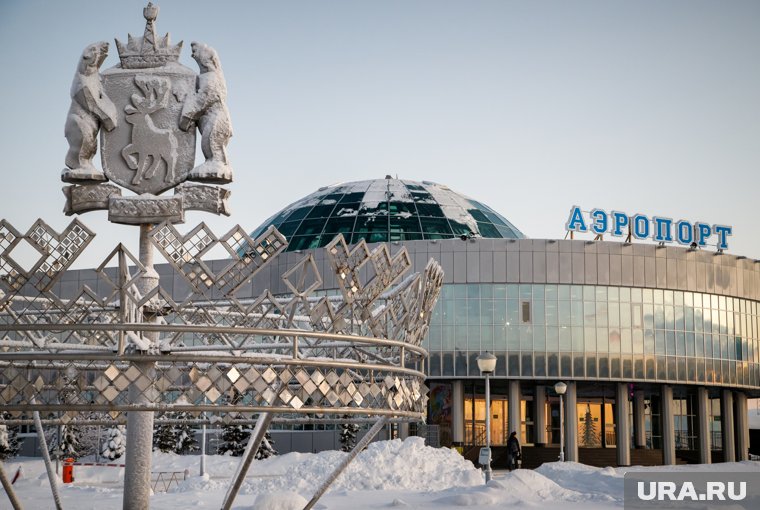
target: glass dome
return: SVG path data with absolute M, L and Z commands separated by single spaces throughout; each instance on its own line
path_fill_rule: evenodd
M 331 241 L 338 233 L 342 233 L 349 245 L 364 239 L 370 243 L 378 242 L 469 237 L 520 239 L 526 237 L 505 218 L 486 205 L 457 193 L 442 185 L 426 181 L 419 182 L 387 178 L 338 184 L 325 187 L 293 203 L 267 220 L 251 234 L 255 238 L 272 224 L 289 240 L 288 251 L 322 247 Z

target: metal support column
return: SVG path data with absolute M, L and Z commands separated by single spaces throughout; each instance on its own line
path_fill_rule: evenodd
M 646 448 L 646 438 L 645 415 L 645 399 L 643 391 L 634 391 L 633 410 L 634 442 L 635 448 L 640 449 Z
M 709 418 L 709 395 L 706 387 L 698 387 L 696 399 L 697 401 L 697 412 L 699 451 L 700 464 L 711 464 L 711 452 Z
M 409 423 L 407 422 L 402 422 L 398 424 L 398 435 L 399 439 L 404 440 L 409 437 Z
M 18 499 L 16 494 L 4 468 L 3 462 L 0 459 L 0 483 L 4 489 L 14 510 L 23 510 L 23 507 Z
M 736 462 L 735 447 L 734 424 L 734 411 L 733 394 L 731 390 L 723 389 L 721 396 L 721 426 L 723 442 L 723 446 L 724 462 Z
M 39 411 L 34 411 L 33 414 L 34 423 L 38 438 L 40 451 L 43 457 L 54 501 L 55 506 L 57 510 L 62 510 L 62 506 L 58 490 L 57 478 L 52 465 L 49 453 L 47 442 L 45 438 Z M 58 437 L 59 445 L 62 440 L 61 436 Z M 34 403 L 34 399 L 32 399 L 30 403 Z
M 675 465 L 676 461 L 675 452 L 675 424 L 672 404 L 673 402 L 673 391 L 671 386 L 663 385 L 661 388 L 661 418 L 663 457 L 663 465 Z
M 535 438 L 534 442 L 536 446 L 544 446 L 547 442 L 546 409 L 546 387 L 538 384 L 535 388 L 534 404 L 535 408 L 534 412 L 535 430 Z
M 255 427 L 249 438 L 249 440 L 237 470 L 233 478 L 222 505 L 222 510 L 230 510 L 231 506 L 239 491 L 257 451 L 273 418 L 272 413 L 262 413 L 259 417 Z
M 464 443 L 464 384 L 462 380 L 452 381 L 452 426 L 452 441 L 454 446 L 462 446 Z
M 512 432 L 517 432 L 517 437 L 521 444 L 525 442 L 525 438 L 521 435 L 521 403 L 520 382 L 517 380 L 510 380 L 508 388 L 508 426 L 509 430 L 508 435 Z
M 147 510 L 150 505 L 151 485 L 150 481 L 153 443 L 153 431 L 154 413 L 146 411 L 128 411 L 127 416 L 127 445 L 125 460 L 123 510 Z M 148 236 L 153 225 L 145 224 L 140 226 L 139 254 L 141 263 L 145 269 L 145 274 L 140 277 L 137 286 L 144 297 L 159 285 L 159 277 L 153 266 L 153 247 Z M 131 382 L 129 389 L 129 398 L 132 403 L 149 404 L 151 400 L 147 394 L 140 389 L 136 382 Z M 155 364 L 151 362 L 136 362 L 133 366 L 137 367 L 144 377 L 155 380 Z M 144 336 L 154 347 L 157 343 L 159 334 L 155 332 L 145 332 Z M 145 314 L 142 319 L 146 322 L 157 322 L 157 317 L 153 314 Z M 123 300 L 121 306 L 127 306 Z
M 742 392 L 735 392 L 734 396 L 735 408 L 735 425 L 736 447 L 736 461 L 741 461 L 748 460 L 748 450 L 749 446 L 748 437 L 748 423 L 747 400 L 746 395 Z
M 617 459 L 618 466 L 630 466 L 630 451 L 631 437 L 629 423 L 629 411 L 628 388 L 627 383 L 617 383 L 615 419 L 617 435 L 616 439 Z
M 565 397 L 565 449 L 566 453 L 565 458 L 566 461 L 578 462 L 578 435 L 577 396 L 577 392 L 576 383 L 571 381 L 567 383 L 567 389 Z
M 369 443 L 380 430 L 384 427 L 389 417 L 383 416 L 362 438 L 351 451 L 340 463 L 328 478 L 318 489 L 303 510 L 310 510 L 324 494 L 335 480 L 345 469 L 350 463 Z

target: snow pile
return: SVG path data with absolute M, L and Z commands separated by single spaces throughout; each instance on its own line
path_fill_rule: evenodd
M 482 472 L 453 450 L 425 446 L 423 438 L 412 437 L 405 440 L 380 441 L 371 444 L 367 449 L 360 453 L 331 487 L 332 491 L 388 490 L 439 491 L 454 487 L 467 487 L 483 484 Z M 243 489 L 245 494 L 259 494 L 290 490 L 305 494 L 312 494 L 348 453 L 338 451 L 327 451 L 316 454 L 287 454 L 267 466 L 271 470 L 265 470 L 265 466 L 257 466 L 256 472 L 274 474 L 279 472 L 282 476 L 247 479 Z
M 374 442 L 356 458 L 334 485 L 335 490 L 403 490 L 438 491 L 454 487 L 465 487 L 484 484 L 482 472 L 474 467 L 472 463 L 452 449 L 427 447 L 421 437 L 410 437 L 403 441 L 398 440 Z
M 523 507 L 536 505 L 541 506 L 551 503 L 560 503 L 565 504 L 574 503 L 601 502 L 609 503 L 617 501 L 606 494 L 597 494 L 594 490 L 588 491 L 589 487 L 582 487 L 577 490 L 569 489 L 556 483 L 551 479 L 535 471 L 520 469 L 507 474 L 499 480 L 493 480 L 486 485 L 477 486 L 462 490 L 447 491 L 446 495 L 435 500 L 436 504 L 442 507 L 482 507 L 494 505 Z M 557 469 L 556 474 L 560 473 L 563 469 Z
M 574 462 L 554 462 L 543 464 L 533 472 L 552 481 L 554 484 L 573 491 L 579 491 L 585 494 L 586 499 L 598 501 L 610 501 L 617 500 L 622 502 L 624 483 L 625 468 L 598 468 Z
M 302 510 L 308 502 L 307 500 L 298 494 L 290 492 L 284 493 L 262 494 L 257 497 L 254 504 L 250 510 Z

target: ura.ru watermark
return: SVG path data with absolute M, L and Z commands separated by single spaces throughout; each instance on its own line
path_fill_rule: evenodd
M 754 509 L 760 508 L 760 471 L 740 472 L 693 471 L 695 472 L 648 471 L 644 472 L 628 472 L 624 478 L 624 506 L 626 510 L 661 508 L 702 509 L 707 503 L 711 509 L 727 506 L 737 509 L 741 508 Z

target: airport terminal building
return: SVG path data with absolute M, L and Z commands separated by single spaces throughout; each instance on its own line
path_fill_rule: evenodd
M 641 465 L 731 461 L 747 459 L 749 436 L 747 399 L 760 396 L 760 262 L 713 249 L 633 240 L 555 239 L 529 239 L 496 210 L 438 184 L 388 178 L 326 186 L 282 209 L 250 234 L 253 239 L 272 224 L 290 241 L 287 251 L 263 268 L 238 296 L 255 298 L 268 288 L 276 296 L 291 293 L 281 277 L 310 253 L 324 278 L 323 289 L 339 289 L 324 247 L 339 233 L 349 242 L 387 243 L 392 255 L 406 247 L 415 271 L 422 272 L 431 257 L 441 262 L 445 281 L 423 346 L 430 354 L 425 370 L 430 393 L 426 428 L 418 427 L 435 444 L 455 447 L 473 461 L 486 438 L 485 381 L 475 360 L 483 352 L 492 352 L 498 360 L 491 381 L 491 430 L 495 468 L 503 465 L 503 447 L 511 431 L 517 431 L 524 450 L 524 468 L 558 459 L 560 439 L 560 400 L 553 388 L 558 381 L 568 384 L 564 400 L 566 459 L 596 465 Z M 274 436 L 283 451 L 334 448 L 336 432 L 332 429 L 321 442 L 282 432 Z M 99 285 L 93 270 L 68 271 L 58 284 L 57 295 L 72 295 L 84 284 Z M 188 286 L 167 264 L 156 266 L 163 288 L 176 297 L 187 295 Z M 211 261 L 212 270 L 221 270 L 228 261 Z M 637 219 L 635 226 L 642 229 L 648 223 Z
M 552 388 L 559 381 L 566 382 L 565 415 L 566 460 L 602 465 L 704 463 L 747 459 L 749 434 L 746 398 L 760 397 L 760 363 L 758 309 L 760 298 L 760 264 L 753 260 L 705 248 L 637 242 L 559 239 L 529 239 L 496 210 L 438 184 L 388 178 L 327 186 L 283 209 L 264 222 L 252 237 L 273 224 L 289 239 L 291 253 L 254 280 L 254 291 L 269 286 L 275 294 L 288 292 L 278 277 L 302 253 L 311 251 L 318 265 L 327 263 L 323 247 L 340 232 L 350 245 L 364 239 L 369 243 L 388 243 L 393 253 L 405 246 L 417 271 L 422 271 L 430 257 L 441 262 L 446 280 L 424 346 L 431 354 L 426 369 L 430 391 L 428 423 L 442 446 L 457 446 L 470 458 L 485 441 L 485 381 L 475 359 L 486 350 L 498 357 L 491 383 L 491 429 L 495 466 L 499 466 L 499 447 L 515 429 L 525 449 L 525 467 L 558 458 L 560 438 L 559 398 Z

